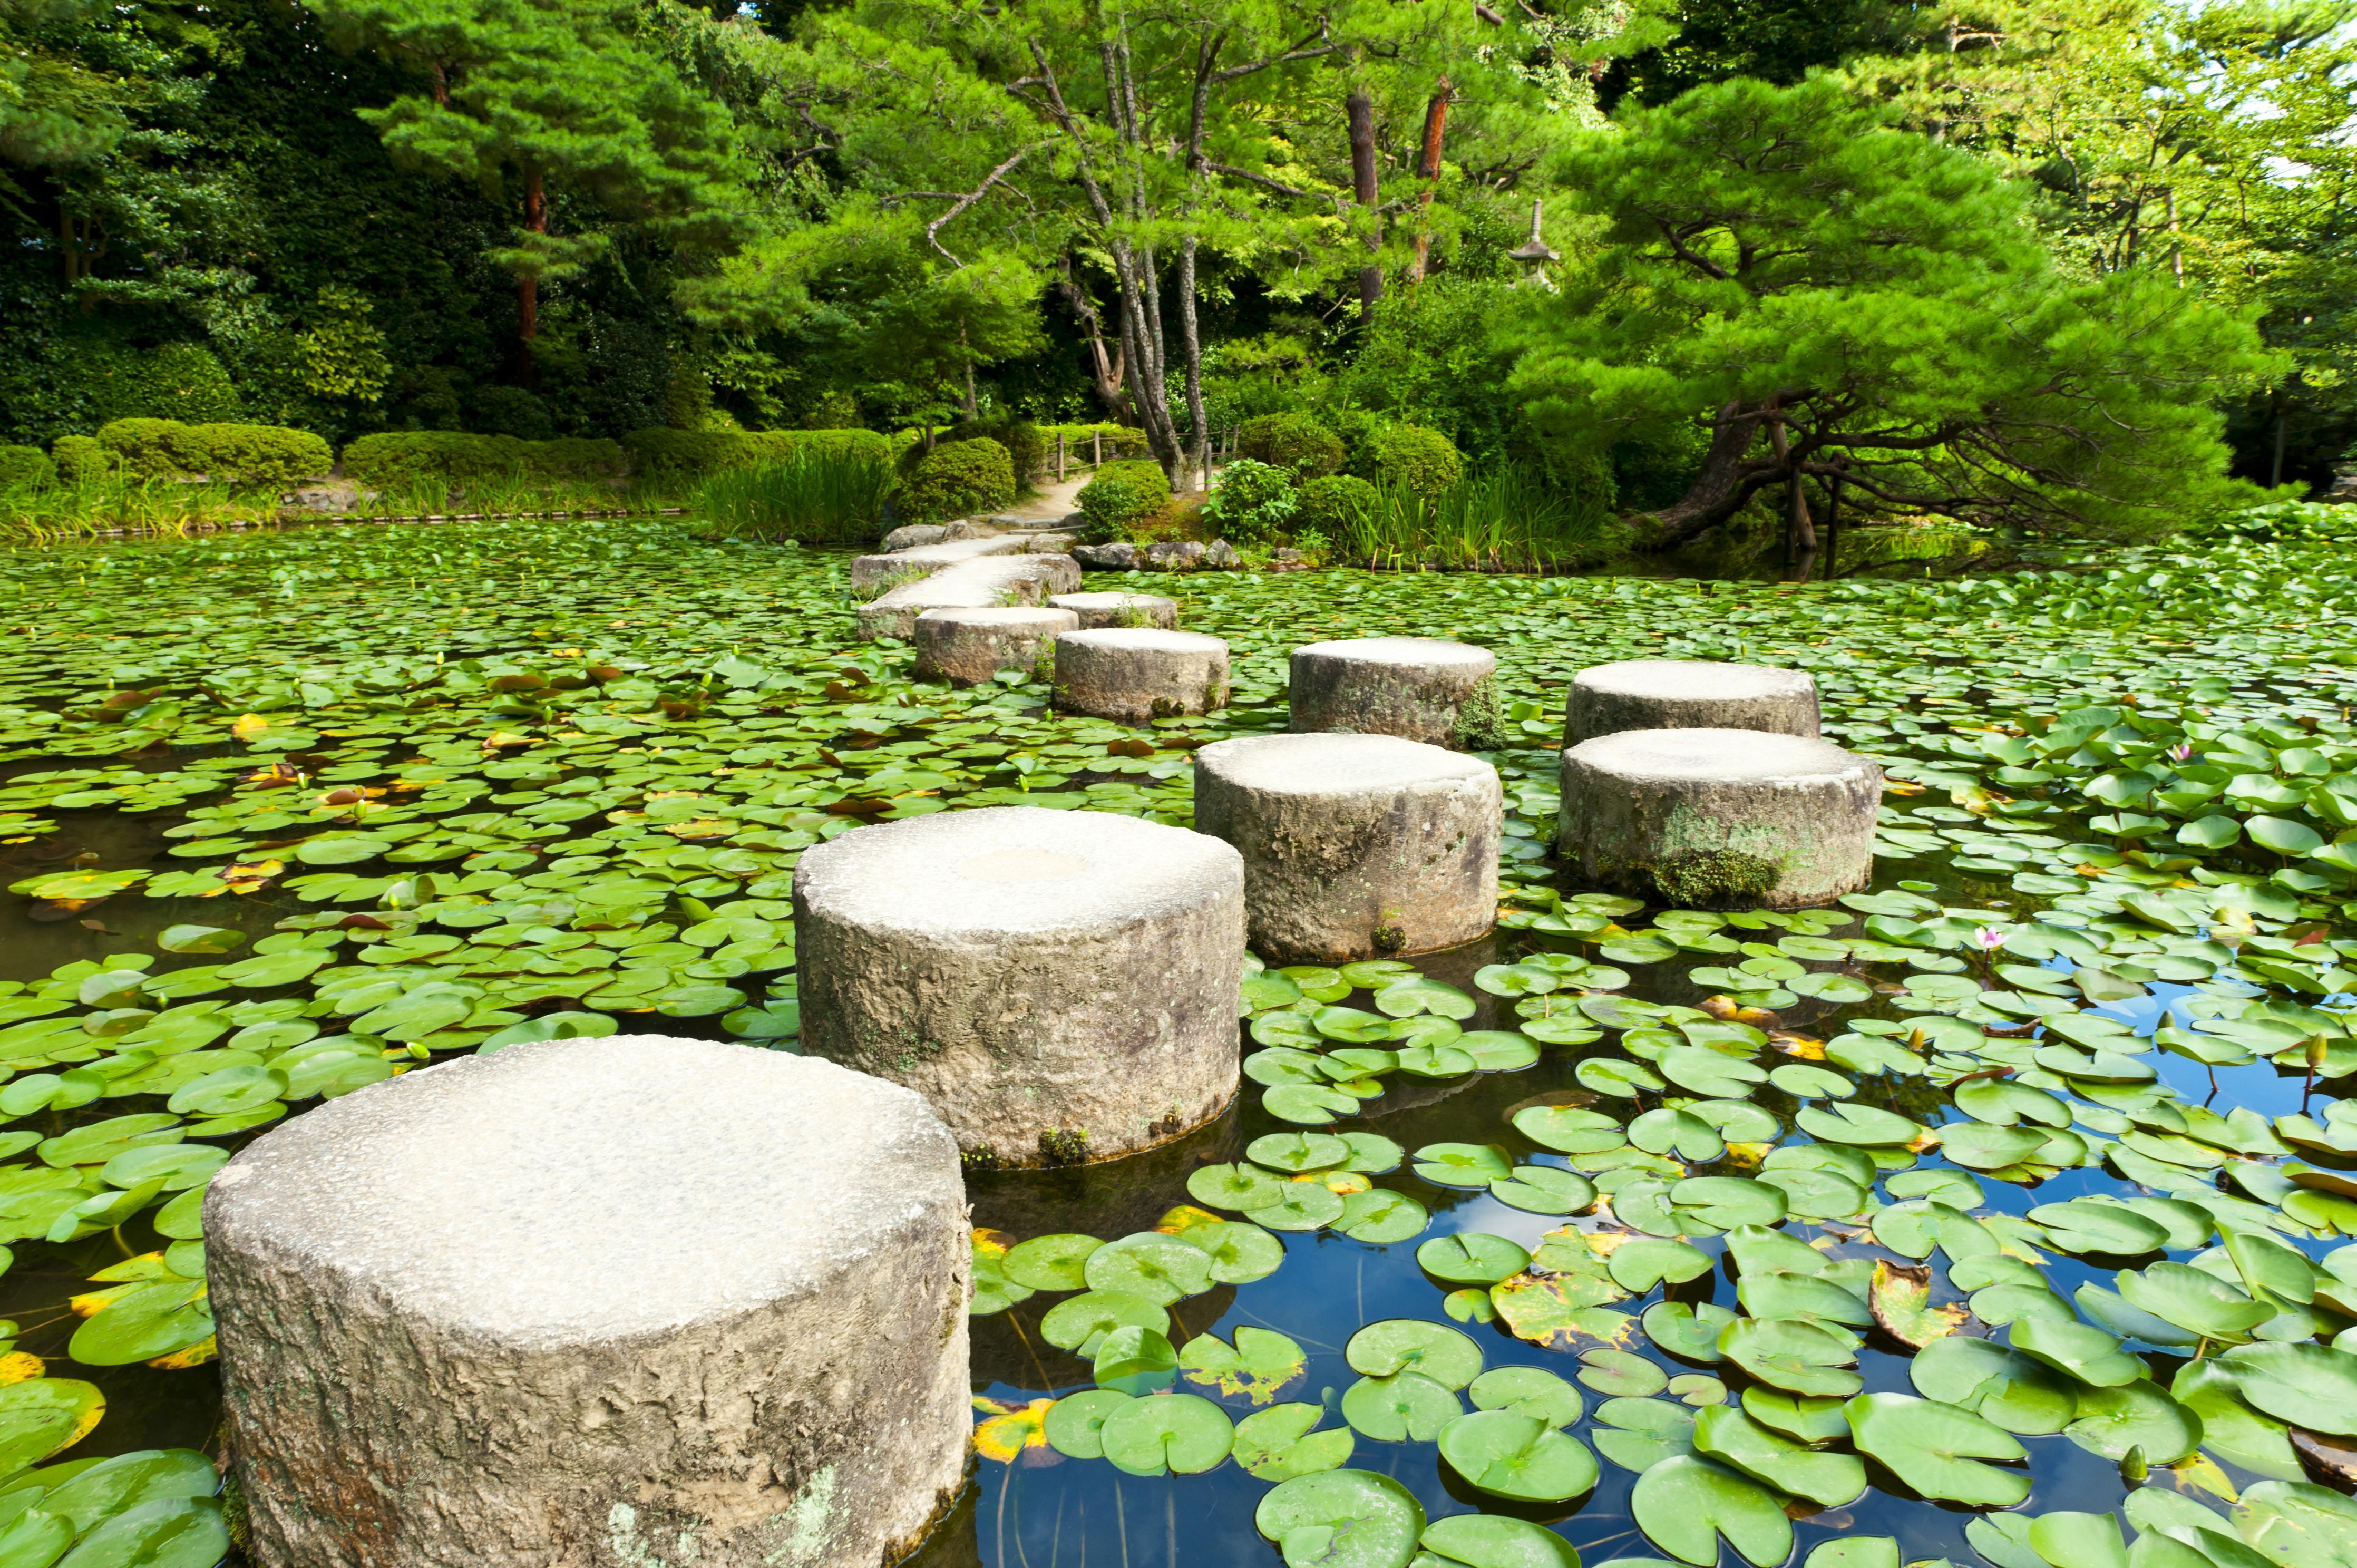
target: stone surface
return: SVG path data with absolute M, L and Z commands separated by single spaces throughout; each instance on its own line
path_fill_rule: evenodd
M 565 1568 L 693 1563 L 703 1568 L 791 1563 L 870 1568 L 922 1533 L 961 1484 L 970 1426 L 966 1314 L 970 1246 L 954 1142 L 918 1095 L 823 1061 L 716 1042 L 622 1036 L 521 1045 L 404 1075 L 310 1110 L 256 1140 L 214 1177 L 203 1209 L 210 1300 L 219 1322 L 227 1441 L 249 1502 L 257 1568 Z
M 917 545 L 892 553 L 854 557 L 850 570 L 852 587 L 856 593 L 872 592 L 881 587 L 896 586 L 980 558 L 1019 553 L 1025 547 L 1020 539 L 968 537 Z
M 1243 564 L 1243 557 L 1228 541 L 1222 539 L 1211 541 L 1206 547 L 1202 564 L 1209 568 L 1226 570 L 1236 569 Z
M 914 547 L 933 545 L 944 542 L 947 530 L 939 524 L 907 524 L 896 528 L 886 534 L 880 542 L 880 550 L 887 553 L 905 551 Z
M 1139 553 L 1136 546 L 1126 542 L 1100 544 L 1084 544 L 1076 547 L 1071 553 L 1076 560 L 1087 570 L 1125 571 L 1136 569 L 1139 564 Z
M 1079 543 L 1079 536 L 1068 531 L 1034 532 L 1028 536 L 1027 551 L 1037 553 L 1070 553 Z
M 943 812 L 855 830 L 802 854 L 792 883 L 804 1050 L 918 1089 L 935 1106 L 964 1150 L 1012 1165 L 1069 1161 L 1079 1149 L 1042 1144 L 1043 1134 L 1081 1134 L 1091 1160 L 1162 1143 L 1218 1115 L 1238 1086 L 1236 1004 L 1244 941 L 1243 865 L 1233 848 L 1204 835 L 1114 813 L 1003 807 Z
M 1209 547 L 1198 541 L 1164 541 L 1152 543 L 1145 550 L 1142 564 L 1146 570 L 1181 571 L 1198 568 L 1205 564 Z
M 1054 670 L 1054 703 L 1059 710 L 1138 723 L 1157 717 L 1206 714 L 1226 705 L 1230 682 L 1228 650 L 1223 639 L 1180 630 L 1108 628 L 1071 633 L 1057 639 Z
M 1080 628 L 1080 618 L 1068 608 L 1028 607 L 936 608 L 918 616 L 913 628 L 918 679 L 944 678 L 960 686 L 988 682 L 1000 669 L 1045 673 L 1052 669 L 1050 643 L 1058 635 Z
M 1620 732 L 1584 742 L 1562 753 L 1558 854 L 1589 884 L 1612 891 L 1696 908 L 1797 908 L 1823 903 L 1868 886 L 1882 778 L 1878 765 L 1821 739 L 1741 729 L 1695 728 Z
M 1328 641 L 1297 648 L 1290 658 L 1289 728 L 1297 733 L 1332 732 L 1385 735 L 1462 750 L 1493 748 L 1504 743 L 1496 694 L 1496 660 L 1486 650 L 1441 639 L 1387 637 Z
M 1813 678 L 1804 671 L 1727 662 L 1688 660 L 1628 660 L 1587 668 L 1575 677 L 1566 703 L 1566 744 L 1574 746 L 1597 736 L 1630 730 L 1698 728 L 1747 729 L 1812 737 L 1819 736 L 1819 703 Z
M 861 636 L 911 638 L 918 617 L 930 609 L 1005 607 L 1026 604 L 1036 605 L 1049 595 L 1077 589 L 1082 579 L 1079 566 L 1069 555 L 1006 554 L 967 560 L 899 585 L 860 607 L 857 618 Z
M 1437 950 L 1472 940 L 1490 929 L 1495 920 L 1502 805 L 1499 775 L 1485 762 L 1436 746 L 1386 736 L 1317 734 L 1247 737 L 1215 743 L 1196 753 L 1196 828 L 1235 845 L 1245 862 L 1248 932 L 1253 950 L 1273 962 L 1343 961 Z
M 1168 596 L 1110 591 L 1058 595 L 1047 601 L 1050 607 L 1071 610 L 1079 617 L 1081 630 L 1111 628 L 1155 628 L 1175 630 L 1177 623 L 1177 602 Z

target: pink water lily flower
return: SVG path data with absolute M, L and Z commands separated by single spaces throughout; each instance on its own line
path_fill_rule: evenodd
M 2002 948 L 2007 940 L 2007 935 L 2004 930 L 1991 927 L 1983 927 L 1975 929 L 1972 940 L 1976 949 L 1985 953 L 1992 953 Z

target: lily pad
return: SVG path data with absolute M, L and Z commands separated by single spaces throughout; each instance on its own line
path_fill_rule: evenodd
M 1441 1455 L 1469 1485 L 1485 1493 L 1523 1502 L 1565 1502 L 1593 1488 L 1599 1474 L 1595 1457 L 1586 1446 L 1538 1417 L 1506 1409 L 1492 1409 L 1459 1416 L 1442 1430 L 1437 1440 Z
M 1638 1525 L 1655 1544 L 1680 1560 L 1706 1568 L 1719 1560 L 1718 1536 L 1758 1568 L 1772 1568 L 1791 1554 L 1792 1535 L 1790 1520 L 1772 1495 L 1737 1472 L 1692 1455 L 1667 1459 L 1646 1469 L 1631 1493 L 1631 1507 Z
M 1852 1398 L 1844 1409 L 1858 1450 L 1881 1463 L 1903 1482 L 1925 1497 L 1983 1507 L 2012 1507 L 2029 1497 L 2031 1483 L 2026 1475 L 1981 1461 L 2018 1461 L 2028 1455 L 2014 1437 L 1983 1418 L 1951 1404 L 1894 1393 L 1869 1393 Z
M 1426 1525 L 1425 1510 L 1406 1488 L 1390 1477 L 1361 1470 L 1342 1468 L 1286 1480 L 1263 1497 L 1254 1509 L 1254 1524 L 1262 1535 L 1277 1545 L 1288 1568 L 1409 1568 Z

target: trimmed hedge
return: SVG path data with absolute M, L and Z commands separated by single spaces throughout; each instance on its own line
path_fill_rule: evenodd
M 1094 478 L 1076 493 L 1077 505 L 1090 521 L 1092 536 L 1103 540 L 1118 540 L 1161 511 L 1172 499 L 1170 482 L 1159 465 L 1148 460 L 1126 460 L 1107 463 L 1099 467 Z
M 628 462 L 621 445 L 608 439 L 575 438 L 527 441 L 512 436 L 436 431 L 384 433 L 360 437 L 343 448 L 344 475 L 361 484 L 379 489 L 418 481 L 460 482 L 516 477 L 583 478 L 620 476 Z
M 979 437 L 968 440 L 939 443 L 912 467 L 898 492 L 896 509 L 902 521 L 922 522 L 959 517 L 1011 504 L 1017 489 L 1015 470 L 1008 450 L 996 439 Z
M 895 453 L 890 440 L 880 433 L 864 429 L 791 430 L 761 432 L 682 430 L 655 427 L 631 432 L 620 443 L 630 455 L 632 472 L 638 476 L 668 478 L 699 478 L 740 466 L 780 459 L 797 450 L 813 447 L 856 455 L 873 455 L 878 461 L 890 462 Z
M 1351 522 L 1372 515 L 1380 498 L 1374 486 L 1361 478 L 1337 475 L 1319 478 L 1301 485 L 1297 493 L 1297 532 L 1313 529 L 1336 541 L 1343 537 L 1343 531 Z
M 105 446 L 94 437 L 86 435 L 60 436 L 53 443 L 50 453 L 60 482 L 68 487 L 102 482 L 112 472 L 112 460 Z
M 50 457 L 38 447 L 27 446 L 0 446 L 0 491 L 47 489 L 55 487 L 58 478 L 57 468 Z
M 1037 424 L 1017 416 L 1001 415 L 959 423 L 935 444 L 958 443 L 978 438 L 994 439 L 1007 450 L 1018 484 L 1039 474 L 1050 454 L 1050 440 Z
M 1288 469 L 1305 478 L 1330 475 L 1341 467 L 1346 455 L 1342 440 L 1323 424 L 1305 413 L 1292 413 L 1261 416 L 1244 422 L 1237 430 L 1235 445 L 1236 455 Z
M 1403 487 L 1428 498 L 1458 483 L 1462 475 L 1462 456 L 1456 446 L 1439 431 L 1403 424 L 1383 431 L 1373 439 L 1367 449 L 1371 466 L 1379 479 Z
M 119 457 L 124 473 L 134 478 L 169 478 L 202 474 L 212 482 L 237 485 L 285 484 L 329 473 L 335 456 L 325 439 L 307 432 L 277 426 L 222 423 L 190 424 L 173 420 L 125 419 L 104 425 L 97 433 L 98 441 Z

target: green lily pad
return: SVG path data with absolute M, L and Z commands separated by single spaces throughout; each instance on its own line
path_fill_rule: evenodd
M 1782 1508 L 1771 1494 L 1733 1470 L 1692 1455 L 1670 1458 L 1645 1469 L 1631 1493 L 1631 1506 L 1637 1524 L 1655 1544 L 1680 1560 L 1706 1568 L 1719 1560 L 1718 1536 L 1758 1568 L 1772 1568 L 1791 1554 L 1793 1532 Z
M 1343 1392 L 1340 1406 L 1343 1418 L 1354 1431 L 1377 1442 L 1433 1441 L 1443 1428 L 1463 1412 L 1458 1393 L 1419 1372 L 1405 1371 L 1390 1375 L 1362 1377 Z
M 1578 1554 L 1560 1535 L 1529 1521 L 1499 1515 L 1462 1514 L 1434 1521 L 1423 1533 L 1419 1561 L 1428 1558 L 1447 1568 L 1580 1568 Z
M 1520 1246 L 1502 1238 L 1476 1231 L 1436 1237 L 1418 1247 L 1416 1256 L 1419 1265 L 1435 1278 L 1455 1284 L 1492 1284 L 1522 1272 L 1530 1263 L 1530 1254 Z
M 1863 1382 L 1857 1373 L 1845 1369 L 1855 1362 L 1855 1348 L 1847 1337 L 1813 1318 L 1739 1318 L 1721 1332 L 1719 1347 L 1723 1355 L 1759 1380 L 1789 1392 L 1824 1397 L 1846 1397 L 1857 1393 Z
M 1981 1417 L 1951 1404 L 1894 1393 L 1869 1393 L 1852 1398 L 1844 1409 L 1857 1446 L 1924 1497 L 1983 1507 L 2012 1507 L 2029 1497 L 2031 1483 L 2026 1475 L 1981 1462 L 1986 1460 L 2015 1461 L 2028 1456 L 2016 1438 Z
M 1093 1376 L 1099 1387 L 1137 1396 L 1168 1389 L 1176 1381 L 1178 1354 L 1164 1333 L 1147 1327 L 1127 1326 L 1114 1329 L 1102 1337 L 1094 1357 Z
M 1211 1261 L 1204 1251 L 1173 1237 L 1143 1231 L 1103 1245 L 1089 1252 L 1082 1264 L 1083 1281 L 1092 1292 L 1126 1294 L 1164 1306 L 1211 1289 Z
M 1408 1489 L 1392 1477 L 1361 1470 L 1342 1468 L 1286 1480 L 1259 1499 L 1254 1520 L 1259 1533 L 1277 1545 L 1288 1568 L 1408 1568 L 1426 1523 L 1424 1509 Z
M 1593 1488 L 1599 1474 L 1595 1457 L 1586 1446 L 1538 1417 L 1511 1410 L 1477 1411 L 1452 1420 L 1437 1437 L 1441 1456 L 1469 1485 L 1485 1493 L 1523 1502 L 1565 1502 Z
M 1327 1413 L 1324 1405 L 1311 1403 L 1286 1403 L 1250 1415 L 1236 1423 L 1231 1455 L 1241 1467 L 1258 1480 L 1279 1482 L 1333 1470 L 1348 1463 L 1355 1448 L 1355 1436 L 1347 1427 L 1315 1431 Z
M 1534 1367 L 1507 1367 L 1487 1370 L 1472 1380 L 1467 1391 L 1476 1410 L 1511 1410 L 1543 1420 L 1556 1428 L 1567 1428 L 1581 1419 L 1585 1403 L 1578 1391 L 1555 1374 Z
M 2239 1346 L 2218 1358 L 2217 1366 L 2231 1375 L 2241 1396 L 2257 1410 L 2309 1431 L 2346 1435 L 2357 1434 L 2357 1353 L 2311 1343 L 2284 1342 Z
M 1255 1405 L 1266 1403 L 1303 1374 L 1307 1355 L 1297 1342 L 1281 1333 L 1244 1325 L 1235 1330 L 1232 1344 L 1210 1335 L 1195 1337 L 1178 1353 L 1176 1365 L 1188 1381 L 1215 1388 L 1222 1394 L 1243 1399 Z
M 1098 1434 L 1105 1458 L 1125 1473 L 1142 1476 L 1200 1473 L 1215 1467 L 1229 1455 L 1234 1429 L 1227 1414 L 1207 1399 L 1182 1393 L 1163 1393 L 1134 1400 L 1105 1415 Z
M 1423 1205 L 1406 1196 L 1374 1187 L 1367 1191 L 1348 1195 L 1343 1200 L 1343 1211 L 1331 1224 L 1333 1229 L 1351 1239 L 1378 1246 L 1407 1240 L 1421 1233 L 1429 1223 L 1429 1214 Z
M 1370 1324 L 1357 1330 L 1344 1347 L 1345 1360 L 1353 1369 L 1368 1377 L 1386 1377 L 1407 1371 L 1422 1373 L 1449 1391 L 1464 1389 L 1481 1370 L 1482 1354 L 1477 1343 L 1467 1335 L 1445 1326 L 1419 1319 L 1394 1318 Z
M 1049 1410 L 1044 1421 L 1044 1433 L 1048 1444 L 1057 1452 L 1076 1459 L 1092 1459 L 1103 1457 L 1101 1429 L 1107 1416 L 1130 1402 L 1134 1396 L 1115 1390 L 1103 1388 L 1082 1391 L 1057 1401 Z
M 1499 1145 L 1454 1143 L 1426 1144 L 1414 1152 L 1412 1169 L 1416 1176 L 1438 1186 L 1467 1187 L 1486 1187 L 1495 1182 L 1513 1179 L 1513 1166 L 1510 1156 Z
M 1764 1426 L 1736 1407 L 1720 1405 L 1702 1410 L 1696 1417 L 1694 1434 L 1695 1451 L 1778 1489 L 1832 1508 L 1853 1500 L 1864 1493 L 1867 1480 L 1863 1464 L 1853 1455 L 1817 1450 Z
M 1035 1290 L 1071 1291 L 1086 1288 L 1084 1267 L 1087 1259 L 1103 1244 L 1094 1237 L 1065 1233 L 1033 1238 L 1010 1248 L 1000 1263 L 1008 1279 Z

